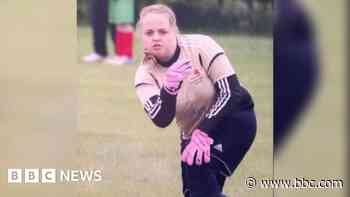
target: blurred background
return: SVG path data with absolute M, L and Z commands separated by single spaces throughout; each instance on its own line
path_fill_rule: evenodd
M 321 189 L 275 190 L 275 196 L 328 196 L 348 196 L 348 158 L 349 154 L 347 145 L 349 136 L 348 131 L 348 126 L 346 120 L 348 116 L 347 106 L 346 59 L 347 50 L 346 47 L 346 28 L 347 2 L 344 0 L 331 1 L 323 0 L 306 0 L 304 1 L 298 1 L 312 22 L 315 32 L 313 35 L 318 47 L 319 59 L 319 68 L 320 72 L 316 90 L 304 112 L 300 114 L 299 120 L 293 123 L 294 124 L 289 137 L 285 141 L 278 155 L 274 156 L 274 176 L 279 177 L 306 178 L 319 180 L 324 179 L 342 179 L 345 185 L 343 189 Z
M 198 30 L 203 31 L 205 30 L 213 32 L 241 32 L 248 33 L 246 32 L 261 34 L 271 34 L 272 30 L 272 0 L 203 0 L 199 1 L 193 0 L 137 0 L 135 3 L 135 22 L 138 17 L 138 14 L 142 7 L 150 4 L 159 3 L 168 5 L 176 12 L 178 23 L 182 30 Z M 78 8 L 77 13 L 77 21 L 78 25 L 89 25 L 89 8 L 88 4 L 89 0 L 77 0 L 77 4 Z

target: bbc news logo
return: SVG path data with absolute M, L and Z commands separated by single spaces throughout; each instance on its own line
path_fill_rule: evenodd
M 35 168 L 33 169 L 8 169 L 8 183 L 15 183 L 19 184 L 23 183 L 27 184 L 48 183 L 58 183 L 56 182 L 65 183 L 81 183 L 86 182 L 90 183 L 102 181 L 102 170 L 67 170 L 47 169 L 43 169 Z

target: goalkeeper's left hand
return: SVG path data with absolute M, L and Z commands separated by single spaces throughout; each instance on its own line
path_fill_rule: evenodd
M 201 165 L 204 157 L 204 163 L 209 163 L 210 161 L 210 145 L 213 144 L 213 139 L 210 137 L 204 132 L 199 129 L 195 129 L 192 134 L 190 142 L 185 148 L 181 156 L 181 160 L 191 166 L 194 162 L 194 159 L 196 159 L 196 165 Z

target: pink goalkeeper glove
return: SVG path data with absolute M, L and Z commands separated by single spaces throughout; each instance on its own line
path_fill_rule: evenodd
M 183 81 L 186 76 L 190 71 L 192 66 L 191 65 L 189 61 L 185 61 L 187 62 L 177 62 L 170 66 L 167 71 L 165 75 L 165 89 L 171 94 L 177 94 L 177 89 L 178 91 L 181 82 Z
M 181 156 L 181 160 L 191 166 L 194 162 L 195 157 L 196 159 L 196 165 L 200 165 L 202 164 L 203 156 L 205 164 L 210 162 L 210 145 L 213 144 L 213 139 L 210 137 L 204 132 L 198 129 L 195 129 L 192 134 L 190 143 L 186 146 Z

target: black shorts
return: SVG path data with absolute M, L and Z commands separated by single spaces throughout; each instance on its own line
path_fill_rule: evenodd
M 192 194 L 194 192 L 200 194 L 209 193 L 218 193 L 222 192 L 223 185 L 226 177 L 231 176 L 251 146 L 255 138 L 257 125 L 256 122 L 256 118 L 254 110 L 249 110 L 245 111 L 237 112 L 223 119 L 211 135 L 214 140 L 214 144 L 211 147 L 211 161 L 207 164 L 203 164 L 199 166 L 195 165 L 195 163 L 191 166 L 184 162 L 181 162 L 182 171 L 183 189 L 184 196 L 197 196 Z M 187 139 L 181 141 L 181 153 L 190 141 L 191 140 Z M 191 195 L 187 195 L 190 191 Z
M 225 118 L 217 128 L 212 132 L 211 136 L 214 140 L 214 144 L 211 147 L 211 159 L 210 166 L 213 168 L 218 169 L 220 173 L 226 176 L 232 175 L 234 171 L 241 161 L 253 142 L 256 134 L 256 128 L 257 128 L 255 112 L 252 110 L 237 112 L 232 115 Z M 189 142 L 189 138 L 188 140 L 182 140 L 181 145 L 181 153 Z

